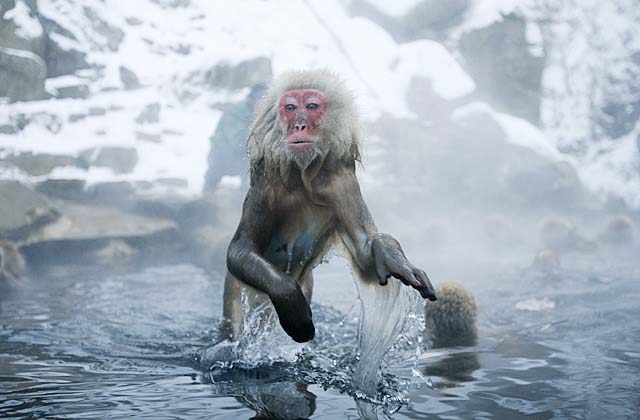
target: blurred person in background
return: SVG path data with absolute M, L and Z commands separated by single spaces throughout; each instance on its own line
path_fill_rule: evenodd
M 266 92 L 266 85 L 261 82 L 252 86 L 249 95 L 245 101 L 232 105 L 224 112 L 210 141 L 211 145 L 208 160 L 208 169 L 205 176 L 204 193 L 209 194 L 214 192 L 224 176 L 231 176 L 240 177 L 242 187 L 247 189 L 249 180 L 249 168 L 246 156 L 246 140 L 248 136 L 256 102 Z

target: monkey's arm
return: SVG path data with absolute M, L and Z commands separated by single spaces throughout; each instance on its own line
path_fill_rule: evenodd
M 362 196 L 356 176 L 354 167 L 342 167 L 338 176 L 334 177 L 334 182 L 329 183 L 328 200 L 334 208 L 339 221 L 338 231 L 347 248 L 361 270 L 365 273 L 375 273 L 381 285 L 386 285 L 390 276 L 397 278 L 404 284 L 412 287 L 419 291 L 422 297 L 431 300 L 436 300 L 435 291 L 425 272 L 412 264 L 406 257 L 398 241 L 390 235 L 378 232 L 377 228 Z
M 278 315 L 279 320 L 285 332 L 298 342 L 305 342 L 311 340 L 315 334 L 315 330 L 312 320 L 311 310 L 297 282 L 290 276 L 282 272 L 262 256 L 261 252 L 268 243 L 273 223 L 273 215 L 259 193 L 254 190 L 250 190 L 244 203 L 243 212 L 239 226 L 230 244 L 227 254 L 227 267 L 230 273 L 241 281 L 267 294 L 271 300 Z

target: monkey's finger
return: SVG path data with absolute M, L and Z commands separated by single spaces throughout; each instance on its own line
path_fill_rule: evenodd
M 426 273 L 423 270 L 417 269 L 414 272 L 419 281 L 421 282 L 425 291 L 425 295 L 422 296 L 432 301 L 438 300 L 436 295 L 435 290 Z
M 379 284 L 383 286 L 387 285 L 389 275 L 385 264 L 380 259 L 376 259 L 376 274 L 378 278 L 379 282 Z
M 417 278 L 416 278 L 411 270 L 404 270 L 400 272 L 392 275 L 397 278 L 404 284 L 412 287 L 419 291 L 423 297 L 425 297 L 421 289 L 421 285 Z

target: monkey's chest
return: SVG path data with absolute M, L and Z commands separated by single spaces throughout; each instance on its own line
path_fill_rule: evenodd
M 268 246 L 265 250 L 264 256 L 275 266 L 281 270 L 297 278 L 309 264 L 314 264 L 318 257 L 320 257 L 324 251 L 328 240 L 332 233 L 331 224 L 324 218 L 319 218 L 314 220 L 303 220 L 303 223 L 285 223 L 281 225 L 276 229 Z

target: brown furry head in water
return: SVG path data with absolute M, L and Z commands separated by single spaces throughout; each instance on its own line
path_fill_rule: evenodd
M 425 315 L 426 333 L 432 341 L 434 347 L 445 347 L 474 345 L 477 340 L 477 306 L 473 295 L 461 285 L 452 283 L 445 283 L 436 287 L 437 301 L 426 303 Z

